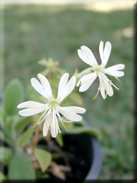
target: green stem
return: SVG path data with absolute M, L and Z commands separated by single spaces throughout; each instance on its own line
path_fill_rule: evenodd
M 86 75 L 91 73 L 92 71 L 91 72 L 91 68 L 91 67 L 84 70 L 77 74 L 73 74 L 76 76 L 76 81 L 77 83 L 79 79 Z

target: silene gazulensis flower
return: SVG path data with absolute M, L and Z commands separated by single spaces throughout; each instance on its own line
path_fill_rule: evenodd
M 104 44 L 103 41 L 101 41 L 99 47 L 99 51 L 101 59 L 101 64 L 99 65 L 92 52 L 89 48 L 85 46 L 81 46 L 81 49 L 78 50 L 78 54 L 81 59 L 86 63 L 91 66 L 90 69 L 90 71 L 91 73 L 84 76 L 78 81 L 77 86 L 79 86 L 79 91 L 82 92 L 86 91 L 91 85 L 95 80 L 98 76 L 99 80 L 99 85 L 97 93 L 93 99 L 95 99 L 100 91 L 101 94 L 104 100 L 107 96 L 107 95 L 112 96 L 113 94 L 113 90 L 112 86 L 114 86 L 118 91 L 119 89 L 107 78 L 106 74 L 113 76 L 121 83 L 121 82 L 118 77 L 122 77 L 124 74 L 123 70 L 122 72 L 121 70 L 125 68 L 125 65 L 123 64 L 119 64 L 106 68 L 106 65 L 108 61 L 111 51 L 111 43 L 106 41 L 105 48 L 103 48 Z
M 76 113 L 81 113 L 79 114 L 85 113 L 85 109 L 81 107 L 72 106 L 66 107 L 61 107 L 60 105 L 63 100 L 72 92 L 75 86 L 76 82 L 76 77 L 72 76 L 70 80 L 68 82 L 69 74 L 65 73 L 61 78 L 59 83 L 57 96 L 56 98 L 53 96 L 51 88 L 49 83 L 47 79 L 43 75 L 39 74 L 38 75 L 40 82 L 37 79 L 33 78 L 31 79 L 31 83 L 34 89 L 45 98 L 47 99 L 47 103 L 45 104 L 37 102 L 31 101 L 27 101 L 22 103 L 17 106 L 20 109 L 19 114 L 22 116 L 30 116 L 43 112 L 36 125 L 34 128 L 36 128 L 40 123 L 44 122 L 43 129 L 43 136 L 47 136 L 49 129 L 51 130 L 51 135 L 52 137 L 56 137 L 59 131 L 59 133 L 61 133 L 58 122 L 59 120 L 63 125 L 65 127 L 63 122 L 80 121 L 82 120 L 82 117 Z

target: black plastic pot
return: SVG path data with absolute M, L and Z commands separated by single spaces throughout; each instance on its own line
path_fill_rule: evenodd
M 85 183 L 90 181 L 91 180 L 96 180 L 99 174 L 101 168 L 102 160 L 102 156 L 101 147 L 99 142 L 98 139 L 90 135 L 84 134 L 81 134 L 77 135 L 68 135 L 67 137 L 71 143 L 71 141 L 74 141 L 74 145 L 75 143 L 77 144 L 79 148 L 78 151 L 81 153 L 83 153 L 82 156 L 84 158 L 87 165 L 87 169 L 86 167 L 87 172 L 85 172 L 85 177 L 82 179 L 78 179 L 74 180 L 78 183 L 79 182 L 85 182 Z M 64 138 L 64 143 L 66 141 L 65 136 Z
M 42 182 L 46 181 L 46 183 L 74 183 L 72 182 L 79 183 L 89 183 L 93 180 L 96 180 L 99 174 L 101 168 L 102 160 L 102 156 L 101 147 L 99 142 L 98 139 L 93 136 L 86 134 L 77 134 L 73 135 L 69 134 L 70 135 L 64 135 L 63 137 L 64 145 L 62 149 L 63 150 L 70 153 L 74 154 L 74 156 L 73 158 L 69 158 L 70 167 L 72 168 L 72 177 L 68 175 L 66 181 L 62 181 L 62 180 L 58 178 L 53 176 L 50 179 L 40 180 L 35 181 L 38 183 L 39 181 Z

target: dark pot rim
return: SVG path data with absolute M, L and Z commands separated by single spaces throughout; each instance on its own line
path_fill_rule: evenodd
M 101 167 L 102 163 L 102 155 L 101 146 L 99 140 L 95 137 L 92 136 L 90 139 L 92 145 L 93 155 L 93 159 L 91 165 L 91 167 L 85 179 L 85 181 L 94 180 L 96 180 L 97 179 L 100 172 Z

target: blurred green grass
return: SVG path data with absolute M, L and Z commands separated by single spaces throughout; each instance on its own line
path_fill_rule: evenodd
M 7 84 L 11 79 L 16 77 L 22 80 L 24 84 L 24 86 L 29 83 L 31 77 L 36 77 L 37 73 L 43 70 L 41 66 L 37 64 L 37 61 L 43 58 L 53 58 L 54 61 L 59 61 L 61 68 L 65 69 L 72 75 L 76 67 L 80 71 L 88 67 L 83 61 L 81 61 L 77 54 L 77 49 L 84 45 L 88 46 L 93 52 L 99 63 L 100 61 L 98 49 L 100 40 L 105 42 L 109 40 L 112 44 L 112 50 L 108 65 L 108 66 L 120 63 L 125 64 L 125 76 L 121 78 L 122 85 L 115 79 L 110 77 L 116 86 L 120 88 L 120 92 L 114 89 L 115 94 L 113 97 L 109 97 L 104 101 L 99 94 L 95 101 L 92 100 L 97 91 L 98 81 L 95 82 L 86 93 L 82 93 L 84 104 L 84 106 L 87 110 L 83 117 L 91 124 L 91 126 L 99 128 L 102 134 L 101 147 L 102 145 L 103 159 L 102 168 L 98 179 L 133 179 L 133 160 L 134 156 L 133 145 L 133 66 L 133 37 L 129 34 L 133 27 L 133 10 L 129 9 L 109 12 L 98 12 L 85 10 L 82 5 L 73 6 L 69 6 L 25 5 L 7 5 L 4 10 L 5 18 L 5 83 Z

